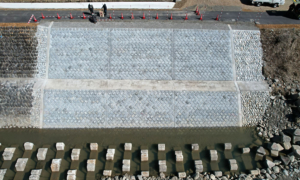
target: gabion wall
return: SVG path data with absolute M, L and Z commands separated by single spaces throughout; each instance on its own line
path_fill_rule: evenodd
M 236 80 L 239 81 L 263 81 L 264 78 L 262 74 L 262 49 L 260 39 L 260 31 L 236 30 L 234 31 L 233 32 L 234 53 L 234 57 L 236 69 Z
M 252 91 L 254 92 L 246 91 L 242 91 L 241 94 L 242 107 L 243 119 L 243 126 L 254 126 L 258 124 L 258 121 L 262 120 L 262 118 L 269 103 L 270 98 L 269 93 L 270 92 L 266 92 Z
M 120 127 L 124 128 L 137 127 L 143 128 L 156 127 L 217 127 L 238 126 L 238 108 L 237 93 L 233 92 L 205 92 L 191 91 L 187 92 L 163 91 L 145 91 L 123 90 L 110 90 L 106 91 L 94 90 L 45 90 L 44 103 L 44 117 L 43 128 L 104 128 L 102 127 L 110 128 Z
M 58 79 L 138 79 L 161 80 L 200 80 L 225 81 L 233 80 L 230 40 L 230 35 L 229 31 L 221 30 L 193 30 L 149 29 L 112 29 L 58 28 L 51 28 L 51 42 L 49 72 L 49 78 Z
M 18 80 L 14 81 L 1 81 L 0 90 L 1 101 L 0 106 L 0 127 L 30 127 L 38 125 L 38 122 L 33 121 L 39 121 L 39 113 L 36 106 L 37 98 L 33 94 L 33 87 L 35 82 L 30 80 L 30 81 L 23 80 L 23 81 Z
M 38 42 L 35 36 L 36 31 L 36 27 L 0 27 L 0 31 L 2 35 L 2 38 L 0 38 L 0 77 L 5 78 L 12 78 L 16 77 L 29 78 L 35 77 L 38 71 L 37 66 L 37 52 L 36 47 Z

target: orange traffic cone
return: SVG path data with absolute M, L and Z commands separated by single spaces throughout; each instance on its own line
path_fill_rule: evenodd
M 111 14 L 109 14 L 109 19 L 112 19 Z
M 218 21 L 219 21 L 219 16 L 218 14 L 215 20 Z
M 186 13 L 185 21 L 186 20 L 188 20 L 188 14 Z
M 61 18 L 57 12 L 57 19 L 61 19 Z
M 202 22 L 203 18 L 203 15 L 201 14 L 200 19 Z
M 143 13 L 143 15 L 142 19 L 147 19 L 145 17 L 145 13 Z
M 84 13 L 83 14 L 83 19 L 86 19 L 86 17 Z
M 159 19 L 158 14 L 158 12 L 155 19 Z
M 173 20 L 172 13 L 171 14 L 170 20 Z
M 199 10 L 198 9 L 198 5 L 196 9 L 196 14 L 198 14 Z
M 74 19 L 74 18 L 70 12 L 70 19 Z
M 38 22 L 38 20 L 34 17 L 36 16 L 33 16 L 34 20 L 34 22 Z
M 200 15 L 200 10 L 198 10 L 198 13 L 197 11 L 196 15 Z
M 45 15 L 44 17 L 43 13 L 41 13 L 42 17 L 42 19 L 45 19 Z
M 133 21 L 134 17 L 133 12 L 131 18 Z
M 121 14 L 121 19 L 123 20 L 124 19 L 123 14 L 122 12 Z

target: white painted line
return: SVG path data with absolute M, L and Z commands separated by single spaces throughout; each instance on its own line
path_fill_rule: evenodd
M 91 2 L 89 3 L 0 3 L 0 8 L 15 9 L 86 9 L 88 8 L 88 4 L 92 4 L 96 10 L 102 8 L 103 4 L 106 4 L 107 8 L 110 9 L 114 8 L 115 9 L 172 9 L 176 3 L 172 2 Z

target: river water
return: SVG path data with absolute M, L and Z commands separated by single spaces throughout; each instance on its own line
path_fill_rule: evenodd
M 186 174 L 192 174 L 195 172 L 191 149 L 191 143 L 199 143 L 200 152 L 200 157 L 203 162 L 204 171 L 213 171 L 210 161 L 208 148 L 218 150 L 219 159 L 216 164 L 220 170 L 224 172 L 229 171 L 229 165 L 224 154 L 224 143 L 231 142 L 233 147 L 231 151 L 233 158 L 237 160 L 239 168 L 239 172 L 244 172 L 262 166 L 254 161 L 255 153 L 251 153 L 243 157 L 241 150 L 237 147 L 241 145 L 248 146 L 258 145 L 262 142 L 256 137 L 254 128 L 201 128 L 189 129 L 187 128 L 183 129 L 1 129 L 0 131 L 1 155 L 5 147 L 9 147 L 14 145 L 18 145 L 11 168 L 6 173 L 5 179 L 11 179 L 17 174 L 14 167 L 16 158 L 22 157 L 24 150 L 23 144 L 26 142 L 32 142 L 36 145 L 31 159 L 27 164 L 25 171 L 24 179 L 28 179 L 30 173 L 30 169 L 35 169 L 38 161 L 36 157 L 37 149 L 45 145 L 50 145 L 51 149 L 48 151 L 46 168 L 44 173 L 42 174 L 41 179 L 49 179 L 51 175 L 50 164 L 56 153 L 55 142 L 64 142 L 66 146 L 65 157 L 61 166 L 62 172 L 59 179 L 65 179 L 67 172 L 71 164 L 71 149 L 76 146 L 82 147 L 78 172 L 76 178 L 80 180 L 86 178 L 86 160 L 89 159 L 89 143 L 96 142 L 99 144 L 99 151 L 96 168 L 96 179 L 101 177 L 105 166 L 105 160 L 106 150 L 109 145 L 115 145 L 116 149 L 113 172 L 113 176 L 122 174 L 122 162 L 124 151 L 124 143 L 129 141 L 133 145 L 132 150 L 131 169 L 130 174 L 137 175 L 141 173 L 140 146 L 148 146 L 149 152 L 149 170 L 151 176 L 159 176 L 157 143 L 166 143 L 167 175 L 177 175 L 174 147 L 180 148 L 183 152 L 184 159 L 183 163 Z M 3 163 L 3 158 L 1 158 L 1 166 Z M 253 147 L 252 151 L 256 150 Z

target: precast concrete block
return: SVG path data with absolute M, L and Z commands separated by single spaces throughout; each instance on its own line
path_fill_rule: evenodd
M 214 175 L 219 178 L 220 177 L 222 176 L 222 171 L 216 171 L 215 170 Z
M 113 154 L 114 156 L 115 152 L 115 149 L 107 149 L 107 153 Z
M 230 164 L 230 171 L 237 171 L 238 169 L 238 165 L 236 164 Z
M 232 144 L 230 143 L 225 143 L 224 145 L 224 149 L 227 150 L 231 150 L 232 146 Z
M 183 162 L 183 155 L 177 155 L 176 158 L 176 162 Z
M 199 145 L 197 144 L 192 144 L 192 151 L 199 151 Z
M 61 151 L 64 150 L 65 146 L 66 145 L 62 142 L 58 142 L 57 144 L 56 142 L 56 147 L 57 151 Z
M 29 180 L 39 180 L 40 179 L 40 175 L 32 175 L 32 173 L 29 177 Z M 0 177 L 0 179 L 1 179 L 1 178 Z
M 46 158 L 47 153 L 48 149 L 49 148 L 39 148 L 38 151 L 37 155 L 37 159 L 40 161 L 41 160 L 45 160 Z
M 148 153 L 146 154 L 141 154 L 141 161 L 148 161 Z
M 149 177 L 149 171 L 142 171 L 141 174 L 142 177 Z
M 126 165 L 130 165 L 130 160 L 128 159 L 123 159 L 123 164 Z
M 79 160 L 80 153 L 81 149 L 72 149 L 71 158 L 73 160 Z
M 217 161 L 218 159 L 217 151 L 215 150 L 210 150 L 210 157 L 211 161 Z
M 24 149 L 27 150 L 32 150 L 34 145 L 33 143 L 29 142 L 25 142 L 24 145 Z
M 132 143 L 125 143 L 124 147 L 125 151 L 131 151 L 132 149 Z
M 67 180 L 76 180 L 76 175 L 70 174 L 67 175 Z
M 62 159 L 53 159 L 51 165 L 51 171 L 54 172 L 59 172 L 60 171 L 60 167 L 61 165 Z
M 16 171 L 24 171 L 27 163 L 28 162 L 28 158 L 18 158 L 18 159 L 15 165 Z
M 39 175 L 40 176 L 42 172 L 42 169 L 32 169 L 31 171 L 31 175 Z
M 232 164 L 237 164 L 237 163 L 236 159 L 229 159 L 229 163 Z
M 96 159 L 88 159 L 87 162 L 87 171 L 91 172 L 95 171 L 96 161 Z
M 167 165 L 161 164 L 163 165 L 159 165 L 159 172 L 167 172 Z
M 203 172 L 203 165 L 195 165 L 196 172 L 201 172 L 199 173 Z
M 159 160 L 159 165 L 166 165 L 166 160 Z
M 2 155 L 4 160 L 11 160 L 16 149 L 17 148 L 14 147 L 10 148 L 5 148 L 3 154 Z
M 247 147 L 242 149 L 244 155 L 245 154 L 250 153 L 250 149 L 251 148 Z
M 111 177 L 112 174 L 112 170 L 104 170 L 103 172 L 103 176 L 106 176 Z
M 178 172 L 178 177 L 181 178 L 186 178 L 186 173 L 184 172 Z
M 93 151 L 98 151 L 98 143 L 90 143 L 90 150 Z
M 158 144 L 158 151 L 165 151 L 165 144 Z
M 175 151 L 175 156 L 180 155 L 182 155 L 182 151 Z
M 130 163 L 129 165 L 127 164 L 123 164 L 122 167 L 122 171 L 125 172 L 130 172 Z
M 202 165 L 202 160 L 196 160 L 194 161 L 195 165 Z
M 77 170 L 68 170 L 67 173 L 69 175 L 77 175 Z
M 107 153 L 106 156 L 106 160 L 114 160 L 114 154 L 110 153 Z

